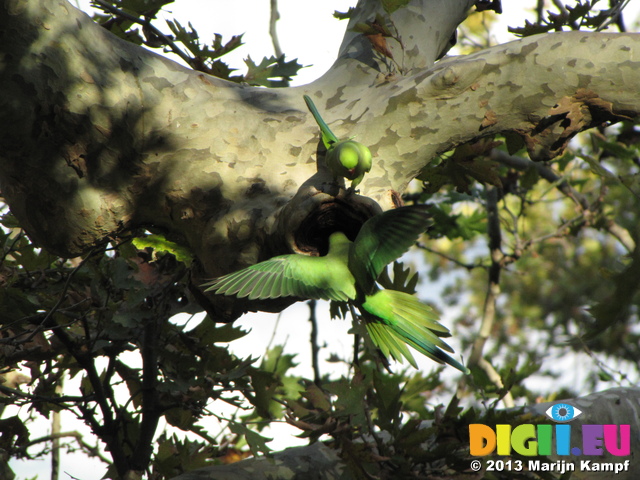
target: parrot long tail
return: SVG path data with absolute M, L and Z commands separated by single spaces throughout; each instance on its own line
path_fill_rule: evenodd
M 338 138 L 335 136 L 321 116 L 316 107 L 314 103 L 309 96 L 305 95 L 303 97 L 309 109 L 317 123 L 320 129 L 322 134 L 322 138 L 325 148 L 329 149 L 331 145 L 338 142 Z
M 371 296 L 367 296 L 362 306 L 366 328 L 372 340 L 385 356 L 391 356 L 397 361 L 402 361 L 403 356 L 417 369 L 416 363 L 407 345 L 412 347 L 422 354 L 439 363 L 446 363 L 465 373 L 470 373 L 467 368 L 443 351 L 453 352 L 450 346 L 445 343 L 440 337 L 450 336 L 449 330 L 438 322 L 438 317 L 431 307 L 422 303 L 414 296 L 403 292 L 391 290 L 379 290 Z

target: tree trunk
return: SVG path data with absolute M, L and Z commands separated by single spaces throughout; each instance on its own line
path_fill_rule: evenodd
M 335 63 L 325 75 L 307 86 L 268 90 L 235 84 L 196 72 L 111 35 L 63 0 L 6 0 L 0 8 L 0 125 L 0 188 L 12 211 L 35 242 L 60 256 L 77 256 L 101 241 L 139 227 L 161 230 L 169 238 L 189 246 L 199 261 L 201 278 L 223 274 L 277 254 L 295 251 L 316 254 L 326 248 L 327 234 L 340 228 L 353 237 L 366 218 L 397 205 L 407 185 L 433 158 L 461 144 L 500 133 L 518 133 L 536 160 L 556 156 L 577 132 L 603 123 L 637 118 L 639 110 L 640 38 L 637 34 L 559 33 L 529 37 L 471 55 L 435 60 L 450 47 L 449 40 L 474 0 L 414 0 L 388 17 L 377 0 L 359 1 Z M 317 126 L 305 106 L 302 95 L 310 94 L 338 138 L 354 136 L 372 149 L 374 167 L 360 185 L 360 195 L 346 195 L 326 170 Z M 374 51 L 368 38 L 349 29 L 358 22 L 372 21 L 377 11 L 396 28 L 402 43 L 386 39 L 394 61 Z M 280 310 L 289 301 L 249 302 L 216 298 L 216 315 L 229 321 L 247 310 Z

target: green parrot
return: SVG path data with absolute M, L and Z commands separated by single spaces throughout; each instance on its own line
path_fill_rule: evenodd
M 468 374 L 467 368 L 441 350 L 454 351 L 439 338 L 450 335 L 448 329 L 439 323 L 435 312 L 412 295 L 404 292 L 379 288 L 376 281 L 386 266 L 407 251 L 429 224 L 428 206 L 418 205 L 394 209 L 371 218 L 363 225 L 353 243 L 341 232 L 334 232 L 329 238 L 328 255 L 317 257 L 296 254 L 280 255 L 233 273 L 220 277 L 205 285 L 208 291 L 250 299 L 265 299 L 290 296 L 311 299 L 322 299 L 345 303 L 357 309 L 371 339 L 384 355 L 399 361 L 404 357 L 417 369 L 416 362 L 407 345 L 439 363 L 447 363 Z
M 336 180 L 341 176 L 353 181 L 352 182 L 349 190 L 354 191 L 356 186 L 363 180 L 364 175 L 370 171 L 372 166 L 372 156 L 369 148 L 362 144 L 351 139 L 339 141 L 321 117 L 315 105 L 309 96 L 304 95 L 304 99 L 310 111 L 314 117 L 321 131 L 322 140 L 327 150 L 325 158 L 327 166 Z

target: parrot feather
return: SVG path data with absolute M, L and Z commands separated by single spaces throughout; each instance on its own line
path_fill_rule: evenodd
M 366 291 L 370 291 L 374 286 L 376 280 L 386 266 L 406 252 L 416 241 L 420 234 L 424 232 L 431 222 L 427 207 L 423 205 L 417 205 L 410 208 L 398 208 L 376 216 L 365 223 L 355 239 L 354 246 L 350 251 L 349 266 L 359 285 Z
M 454 352 L 441 338 L 450 336 L 449 330 L 438 322 L 439 318 L 432 308 L 408 293 L 378 287 L 376 280 L 386 266 L 408 250 L 430 223 L 427 206 L 417 205 L 388 211 L 369 219 L 362 227 L 353 243 L 342 232 L 334 232 L 329 238 L 329 249 L 327 255 L 318 257 L 297 254 L 281 255 L 218 278 L 207 284 L 207 291 L 251 299 L 265 299 L 290 296 L 301 298 L 331 300 L 356 307 L 361 315 L 353 315 L 361 319 L 371 340 L 385 357 L 390 356 L 399 362 L 406 358 L 413 367 L 418 367 L 409 346 L 438 363 L 446 363 L 466 373 L 468 369 L 445 352 Z

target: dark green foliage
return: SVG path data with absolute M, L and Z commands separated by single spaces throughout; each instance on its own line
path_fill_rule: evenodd
M 554 2 L 554 8 L 559 11 L 546 10 L 546 15 L 542 16 L 542 9 L 540 9 L 538 21 L 533 23 L 526 20 L 524 27 L 509 27 L 510 32 L 522 37 L 555 31 L 590 29 L 599 30 L 611 22 L 621 22 L 620 14 L 625 2 L 621 1 L 607 2 L 608 9 L 596 10 L 596 6 L 601 7 L 606 3 L 598 0 L 578 0 L 574 6 L 562 4 L 566 2 Z
M 298 71 L 302 66 L 295 59 L 286 63 L 284 56 L 277 58 L 272 56 L 268 58 L 264 57 L 260 64 L 255 64 L 249 56 L 245 61 L 247 68 L 247 72 L 244 76 L 243 80 L 251 85 L 259 85 L 273 88 L 286 86 L 291 78 L 296 75 Z M 277 78 L 281 78 L 281 80 L 273 80 Z
M 480 200 L 477 196 L 449 192 L 438 205 L 433 205 L 431 211 L 434 221 L 434 226 L 429 230 L 430 237 L 437 238 L 445 236 L 451 240 L 457 239 L 468 240 L 472 240 L 479 235 L 486 234 L 486 212 L 476 209 L 463 213 L 454 213 L 454 206 L 461 202 L 476 202 Z
M 233 36 L 224 42 L 222 36 L 216 33 L 210 43 L 204 43 L 190 21 L 185 28 L 177 19 L 165 21 L 171 33 L 164 33 L 161 27 L 154 25 L 157 21 L 156 16 L 160 9 L 173 2 L 173 0 L 159 0 L 152 2 L 137 0 L 123 0 L 119 1 L 95 0 L 94 5 L 105 13 L 97 15 L 93 18 L 112 33 L 130 42 L 152 48 L 162 48 L 165 53 L 175 54 L 192 68 L 216 77 L 238 83 L 245 83 L 256 86 L 277 87 L 287 86 L 290 79 L 296 75 L 302 66 L 296 60 L 286 61 L 284 54 L 280 58 L 266 57 L 256 64 L 249 56 L 244 60 L 248 71 L 244 74 L 232 74 L 239 70 L 230 66 L 220 58 L 243 45 L 242 34 Z
M 161 456 L 153 467 L 160 474 L 170 476 L 196 466 L 198 454 L 210 459 L 217 455 L 216 443 L 197 423 L 211 399 L 236 404 L 252 391 L 250 372 L 255 371 L 252 359 L 239 359 L 229 353 L 225 345 L 245 334 L 229 324 L 221 327 L 206 319 L 196 326 L 177 325 L 167 321 L 176 313 L 195 309 L 186 300 L 187 269 L 169 252 L 171 243 L 154 236 L 136 243 L 162 245 L 162 251 L 138 250 L 126 241 L 118 245 L 108 244 L 98 247 L 83 259 L 66 260 L 56 258 L 33 246 L 22 232 L 5 228 L 15 222 L 8 213 L 2 220 L 1 240 L 3 244 L 1 329 L 3 342 L 0 357 L 4 372 L 28 361 L 34 388 L 32 396 L 16 391 L 5 403 L 30 404 L 40 415 L 49 416 L 51 411 L 69 410 L 83 419 L 113 454 L 112 472 L 122 475 L 128 469 L 147 469 L 154 451 L 148 447 L 161 417 L 179 429 L 192 432 L 206 440 L 208 445 L 201 453 L 183 457 L 185 462 L 179 465 Z M 5 450 L 16 456 L 25 456 L 28 434 L 14 416 L 4 430 Z M 64 374 L 68 378 L 80 377 L 80 392 L 72 396 L 61 394 L 56 388 Z M 180 451 L 184 448 L 203 449 L 203 444 L 192 444 L 176 437 L 166 437 L 161 446 L 165 449 Z M 115 390 L 124 387 L 128 390 L 129 402 L 121 403 Z M 137 358 L 141 361 L 141 367 L 129 365 Z
M 409 2 L 409 0 L 381 0 L 384 10 L 389 14 L 390 14 L 401 8 L 406 6 Z
M 342 20 L 347 20 L 352 17 L 351 16 L 355 8 L 354 7 L 350 7 L 347 12 L 342 12 L 336 11 L 335 10 L 333 15 L 335 19 Z

